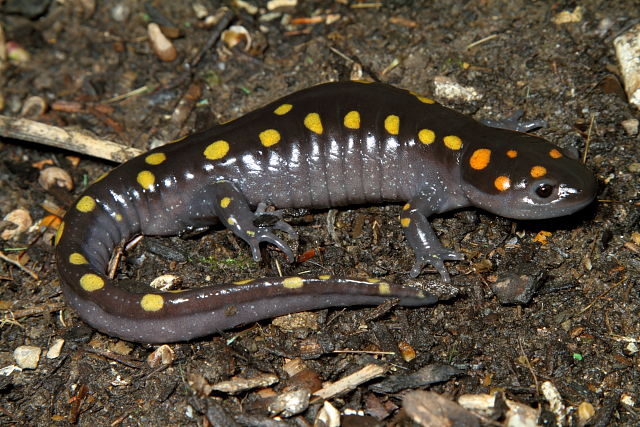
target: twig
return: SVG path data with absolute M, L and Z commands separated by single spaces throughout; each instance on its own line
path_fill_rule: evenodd
M 142 153 L 141 150 L 119 144 L 77 131 L 61 128 L 22 118 L 17 118 L 0 115 L 0 136 L 29 141 L 60 148 L 74 152 L 117 162 L 123 162 Z
M 37 281 L 39 279 L 36 273 L 34 272 L 30 269 L 20 264 L 19 262 L 12 259 L 8 257 L 1 251 L 0 252 L 0 259 L 1 259 L 8 263 L 12 264 L 16 266 L 28 274 Z
M 592 114 L 591 117 L 590 124 L 588 129 L 587 138 L 585 146 L 585 150 L 583 155 L 582 162 L 585 163 L 587 158 L 590 146 L 591 140 L 592 129 L 593 129 L 595 118 L 595 114 Z

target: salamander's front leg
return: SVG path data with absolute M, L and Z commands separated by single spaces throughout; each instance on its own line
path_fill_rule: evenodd
M 430 264 L 436 268 L 445 282 L 450 282 L 450 276 L 444 264 L 444 260 L 464 260 L 463 255 L 444 247 L 435 234 L 427 219 L 434 211 L 434 197 L 419 194 L 408 202 L 403 208 L 400 217 L 400 221 L 404 231 L 407 240 L 415 252 L 416 260 L 413 268 L 410 273 L 410 277 L 417 277 L 425 265 Z
M 255 226 L 254 221 L 256 215 L 251 209 L 245 197 L 237 187 L 230 181 L 221 180 L 213 184 L 215 188 L 215 213 L 225 227 L 249 244 L 254 261 L 261 261 L 261 256 L 259 246 L 261 242 L 267 242 L 279 248 L 286 255 L 288 262 L 293 262 L 294 258 L 293 252 L 287 244 L 271 232 L 271 228 L 287 231 L 291 235 L 296 235 L 291 227 L 283 221 L 278 219 L 273 226 Z M 262 214 L 265 208 L 261 205 L 256 214 Z

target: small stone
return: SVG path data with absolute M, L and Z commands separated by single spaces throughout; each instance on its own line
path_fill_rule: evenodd
M 30 346 L 20 346 L 15 349 L 13 353 L 14 359 L 19 367 L 23 369 L 36 369 L 40 359 L 41 351 L 40 347 Z
M 517 274 L 512 272 L 508 272 L 500 275 L 495 283 L 491 283 L 491 288 L 493 292 L 499 300 L 501 304 L 528 304 L 531 300 L 539 286 L 540 275 L 536 276 L 525 274 Z
M 478 92 L 475 88 L 467 86 L 463 86 L 447 76 L 436 76 L 434 79 L 434 85 L 435 89 L 434 91 L 436 98 L 440 99 L 455 100 L 467 102 L 473 102 L 482 99 L 483 95 Z
M 309 404 L 310 393 L 309 390 L 303 389 L 289 391 L 279 395 L 269 406 L 269 411 L 274 415 L 280 415 L 284 417 L 290 417 L 300 413 L 307 409 Z
M 117 4 L 112 7 L 110 11 L 112 19 L 117 22 L 123 22 L 127 21 L 130 15 L 130 9 L 126 2 L 122 2 Z
M 177 51 L 171 42 L 162 32 L 157 23 L 150 23 L 148 26 L 148 34 L 150 43 L 153 50 L 157 57 L 163 61 L 168 62 L 174 61 L 177 57 Z
M 595 410 L 592 404 L 586 401 L 579 404 L 578 409 L 578 416 L 581 423 L 581 424 L 585 423 L 595 415 Z
M 147 363 L 151 368 L 155 368 L 161 365 L 170 365 L 175 359 L 175 354 L 173 350 L 166 344 L 159 347 L 147 357 Z
M 49 348 L 46 354 L 46 358 L 49 359 L 53 359 L 58 358 L 60 354 L 65 341 L 64 339 L 59 338 L 58 340 L 57 338 Z
M 10 228 L 8 226 L 0 235 L 3 240 L 7 240 L 18 237 L 18 236 L 30 228 L 33 222 L 28 210 L 24 209 L 15 209 L 7 214 L 4 218 L 4 221 L 15 224 L 15 226 Z
M 628 119 L 621 122 L 621 124 L 628 136 L 636 136 L 638 133 L 640 121 L 638 119 L 632 118 L 633 119 Z
M 39 176 L 38 181 L 41 186 L 47 190 L 58 187 L 59 188 L 63 188 L 69 191 L 73 191 L 74 185 L 71 175 L 63 169 L 58 167 L 53 166 L 42 170 Z
M 203 4 L 199 3 L 192 3 L 192 8 L 197 18 L 201 20 L 205 18 L 209 15 L 209 13 L 207 9 Z

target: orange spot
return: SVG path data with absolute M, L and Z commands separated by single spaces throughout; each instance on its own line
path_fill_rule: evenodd
M 469 161 L 471 167 L 476 170 L 481 170 L 486 168 L 490 164 L 491 150 L 484 148 L 475 150 L 471 157 Z
M 547 171 L 543 166 L 535 166 L 531 168 L 530 175 L 534 178 L 540 178 L 546 175 Z
M 507 157 L 512 158 L 516 158 L 518 154 L 519 153 L 515 150 L 511 149 L 506 152 Z
M 494 182 L 494 186 L 500 191 L 504 191 L 509 189 L 511 184 L 509 178 L 505 176 L 500 176 L 496 178 Z
M 533 239 L 533 241 L 537 242 L 543 245 L 549 244 L 548 243 L 547 238 L 551 236 L 552 234 L 553 233 L 547 231 L 541 230 Z
M 562 153 L 558 150 L 554 148 L 549 151 L 550 158 L 551 157 L 555 159 L 559 159 L 558 158 L 562 157 Z

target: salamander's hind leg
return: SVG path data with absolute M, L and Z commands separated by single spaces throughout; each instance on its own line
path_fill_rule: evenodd
M 233 182 L 222 180 L 212 184 L 215 188 L 215 213 L 222 223 L 237 236 L 244 240 L 250 246 L 254 261 L 261 261 L 261 255 L 259 246 L 261 242 L 269 243 L 279 248 L 286 255 L 288 262 L 293 262 L 294 258 L 293 252 L 287 244 L 271 232 L 271 228 L 285 231 L 291 236 L 297 235 L 291 226 L 283 221 L 278 217 L 273 225 L 263 226 L 253 224 L 256 216 L 264 215 L 264 206 L 258 208 L 255 213 L 251 209 L 245 197 Z

